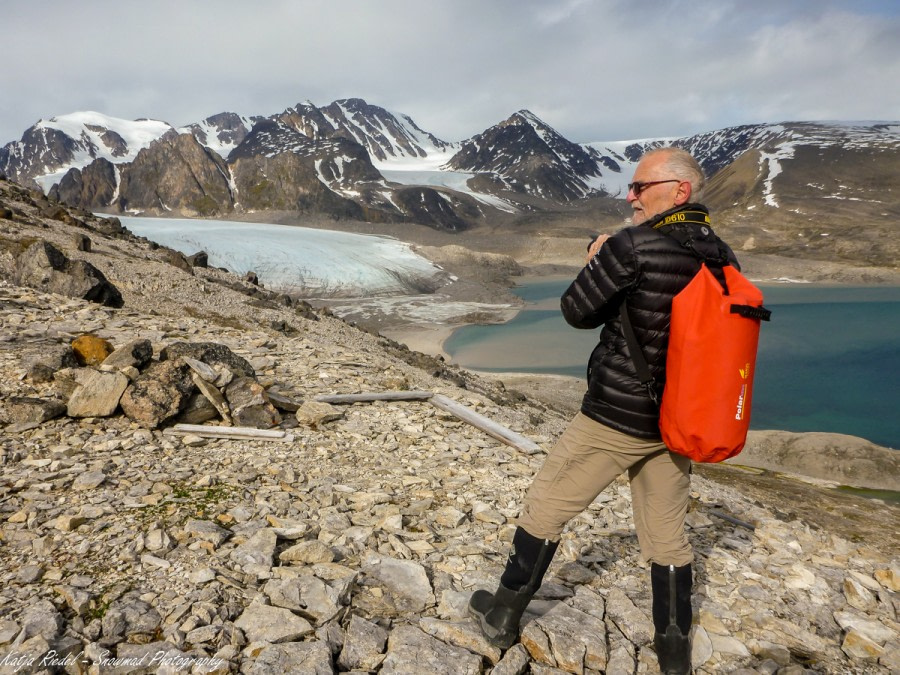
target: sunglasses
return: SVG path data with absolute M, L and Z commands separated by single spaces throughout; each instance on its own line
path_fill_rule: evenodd
M 674 182 L 683 182 L 678 179 L 666 179 L 668 180 L 646 181 L 643 182 L 639 181 L 633 182 L 628 184 L 628 190 L 633 193 L 635 197 L 639 197 L 642 192 L 649 187 L 658 184 Z

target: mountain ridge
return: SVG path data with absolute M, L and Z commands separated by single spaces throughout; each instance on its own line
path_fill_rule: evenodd
M 80 208 L 117 213 L 230 218 L 273 210 L 374 223 L 410 223 L 453 232 L 499 224 L 513 232 L 534 217 L 551 222 L 576 222 L 589 213 L 605 214 L 597 224 L 611 226 L 628 214 L 622 201 L 635 165 L 646 151 L 667 145 L 684 147 L 697 157 L 710 179 L 706 199 L 727 234 L 740 239 L 739 248 L 759 252 L 863 261 L 875 245 L 877 265 L 897 266 L 899 249 L 878 232 L 853 239 L 858 222 L 886 222 L 900 215 L 900 202 L 890 188 L 900 170 L 900 122 L 794 122 L 742 125 L 686 137 L 581 143 L 572 142 L 528 110 L 522 110 L 464 141 L 448 142 L 421 128 L 407 115 L 392 112 L 355 97 L 317 107 L 308 100 L 269 116 L 246 117 L 226 111 L 180 128 L 157 120 L 124 121 L 93 112 L 75 113 L 39 121 L 18 140 L 0 147 L 0 172 Z M 770 232 L 758 228 L 761 217 Z M 173 141 L 185 135 L 193 141 Z

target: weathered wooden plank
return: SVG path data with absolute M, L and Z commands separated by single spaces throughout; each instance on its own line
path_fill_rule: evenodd
M 368 393 L 323 395 L 317 396 L 314 400 L 321 402 L 325 402 L 334 404 L 377 401 L 382 400 L 394 401 L 413 400 L 426 400 L 433 396 L 433 392 L 412 390 L 407 391 L 372 392 Z
M 233 427 L 181 424 L 177 424 L 163 432 L 168 434 L 181 435 L 194 434 L 202 437 L 231 439 L 254 440 L 276 440 L 290 442 L 294 437 L 283 430 L 259 429 L 251 427 Z
M 712 515 L 720 518 L 735 525 L 743 527 L 753 531 L 755 530 L 755 526 L 752 524 L 729 515 L 717 510 L 712 509 L 708 512 Z
M 435 394 L 428 400 L 435 406 L 452 414 L 458 418 L 480 429 L 492 437 L 529 454 L 533 454 L 541 451 L 541 447 L 529 439 L 453 400 L 440 394 Z

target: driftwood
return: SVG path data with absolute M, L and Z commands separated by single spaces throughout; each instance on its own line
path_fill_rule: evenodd
M 427 400 L 437 407 L 451 414 L 497 439 L 528 454 L 534 454 L 542 450 L 536 443 L 463 405 L 445 396 L 427 391 L 393 391 L 391 392 L 379 392 L 336 395 L 323 395 L 315 397 L 316 401 L 338 404 L 386 400 L 391 401 L 418 400 Z
M 752 531 L 755 531 L 755 526 L 749 523 L 736 518 L 727 514 L 721 512 L 717 510 L 710 510 L 710 514 L 718 517 L 726 521 L 738 526 L 746 528 Z
M 233 427 L 181 424 L 177 424 L 165 430 L 164 434 L 175 435 L 185 435 L 192 434 L 202 437 L 211 438 L 257 440 L 292 442 L 294 436 L 282 430 L 260 429 L 249 427 Z
M 423 391 L 395 391 L 391 392 L 380 392 L 351 394 L 329 395 L 322 395 L 315 397 L 315 401 L 337 404 L 341 404 L 361 402 L 384 401 L 423 400 L 429 399 L 433 396 L 433 392 Z
M 435 394 L 428 400 L 435 406 L 452 414 L 462 420 L 478 428 L 498 440 L 529 454 L 534 454 L 541 451 L 540 447 L 534 442 L 463 405 L 441 394 Z

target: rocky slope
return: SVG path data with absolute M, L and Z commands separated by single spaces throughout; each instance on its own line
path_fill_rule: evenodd
M 15 420 L 0 426 L 0 662 L 3 672 L 175 672 L 586 673 L 655 672 L 647 566 L 641 561 L 631 522 L 629 492 L 625 480 L 616 481 L 566 530 L 557 558 L 513 648 L 502 654 L 485 643 L 464 610 L 472 590 L 494 585 L 507 552 L 517 505 L 544 456 L 516 451 L 423 400 L 337 405 L 331 420 L 285 414 L 277 440 L 227 440 L 147 428 L 122 415 Z M 0 400 L 22 397 L 50 400 L 61 395 L 60 382 L 33 366 L 89 331 L 119 347 L 139 338 L 151 341 L 154 361 L 174 342 L 216 342 L 247 361 L 270 397 L 308 403 L 323 394 L 420 389 L 441 393 L 524 435 L 546 450 L 565 425 L 566 416 L 547 406 L 304 307 L 214 269 L 198 267 L 83 213 L 48 211 L 37 195 L 0 180 Z M 697 673 L 890 673 L 900 668 L 900 626 L 897 622 L 900 557 L 895 540 L 862 541 L 845 531 L 813 527 L 788 509 L 790 490 L 775 502 L 771 494 L 694 475 L 689 526 L 697 561 L 693 662 Z M 16 285 L 11 280 L 20 255 L 39 239 L 52 243 L 70 259 L 89 263 L 120 291 L 123 305 L 118 308 Z M 862 501 L 863 513 L 874 522 L 896 523 L 897 507 Z

